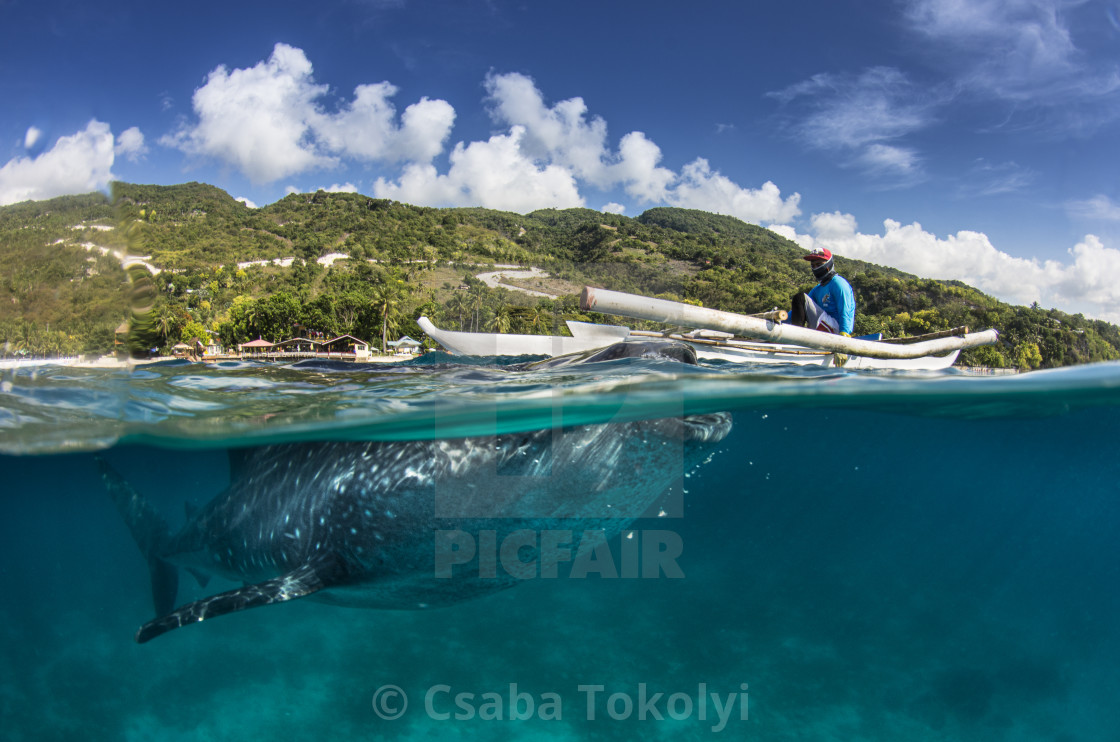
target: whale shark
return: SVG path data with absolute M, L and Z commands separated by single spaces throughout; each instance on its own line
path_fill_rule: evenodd
M 473 556 L 475 544 L 504 543 L 521 533 L 564 533 L 573 551 L 586 539 L 615 537 L 664 500 L 667 487 L 699 463 L 731 430 L 731 416 L 723 413 L 571 426 L 496 435 L 407 441 L 314 441 L 268 445 L 230 451 L 230 486 L 204 506 L 188 513 L 184 525 L 174 533 L 158 511 L 103 459 L 98 460 L 106 487 L 148 564 L 156 616 L 135 633 L 140 644 L 180 627 L 238 611 L 306 597 L 336 605 L 386 609 L 420 609 L 449 605 L 517 585 L 525 576 L 487 564 L 483 548 Z M 598 360 L 640 356 L 696 363 L 689 347 L 666 341 L 626 342 L 599 353 Z M 213 575 L 240 582 L 242 586 L 176 607 L 180 569 L 186 569 L 204 589 Z M 532 538 L 515 542 L 518 565 L 538 563 L 542 574 L 571 557 Z M 576 358 L 572 363 L 594 363 L 595 354 Z

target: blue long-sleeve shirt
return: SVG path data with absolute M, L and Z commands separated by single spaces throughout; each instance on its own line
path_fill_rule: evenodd
M 856 305 L 853 289 L 847 280 L 837 275 L 826 283 L 816 285 L 807 294 L 830 315 L 837 320 L 841 332 L 853 334 Z

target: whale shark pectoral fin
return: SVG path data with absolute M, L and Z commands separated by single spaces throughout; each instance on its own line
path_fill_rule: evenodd
M 347 573 L 343 560 L 335 555 L 324 555 L 280 577 L 215 595 L 183 606 L 142 626 L 136 634 L 136 643 L 144 643 L 167 632 L 183 626 L 235 612 L 304 597 L 343 582 Z

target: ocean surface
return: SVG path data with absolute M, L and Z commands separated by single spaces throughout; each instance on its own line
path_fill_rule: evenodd
M 634 359 L 560 368 L 533 368 L 436 354 L 402 366 L 159 363 L 122 370 L 56 366 L 0 371 L 0 722 L 5 740 L 515 739 L 1000 740 L 1115 740 L 1120 729 L 1120 364 L 1103 364 L 1005 377 L 740 367 Z M 431 441 L 719 412 L 731 412 L 734 427 L 700 462 L 664 474 L 682 487 L 680 512 L 637 520 L 609 546 L 620 559 L 628 536 L 672 532 L 681 574 L 539 577 L 467 602 L 426 610 L 366 610 L 301 600 L 238 612 L 137 644 L 132 635 L 153 616 L 148 569 L 98 475 L 97 456 L 109 462 L 175 526 L 183 522 L 185 502 L 202 507 L 231 481 L 228 449 L 314 441 Z M 179 603 L 239 586 L 217 577 L 205 590 L 183 575 Z

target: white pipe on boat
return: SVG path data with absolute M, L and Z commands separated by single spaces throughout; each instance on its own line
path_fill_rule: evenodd
M 763 319 L 659 299 L 590 287 L 584 287 L 580 306 L 584 310 L 696 328 L 722 330 L 740 335 L 823 350 L 867 357 L 900 359 L 924 357 L 957 350 L 994 344 L 998 341 L 998 331 L 991 329 L 958 337 L 944 338 L 903 345 L 897 345 L 857 339 Z

